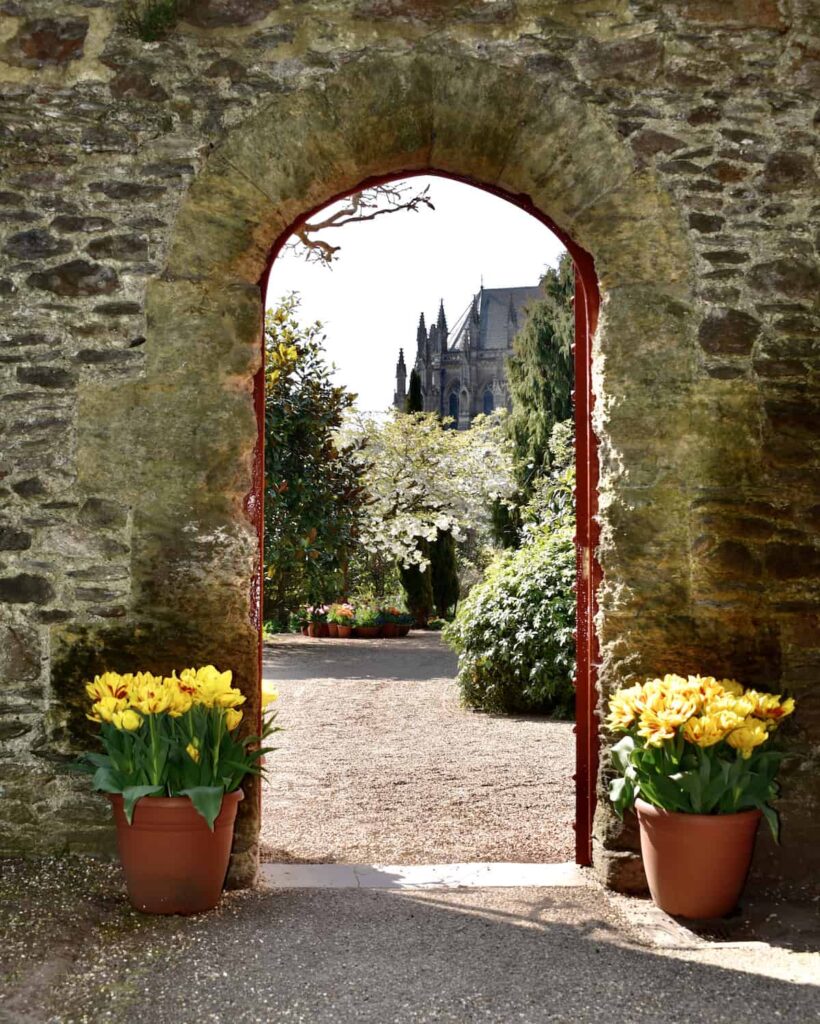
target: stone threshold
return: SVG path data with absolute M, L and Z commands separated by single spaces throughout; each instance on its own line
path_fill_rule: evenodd
M 517 887 L 577 887 L 592 884 L 589 875 L 572 862 L 551 864 L 474 862 L 470 863 L 415 865 L 267 863 L 261 865 L 258 884 L 265 888 L 310 888 L 435 889 Z

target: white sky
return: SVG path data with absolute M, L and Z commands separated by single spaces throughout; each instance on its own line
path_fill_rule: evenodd
M 481 284 L 482 274 L 485 287 L 536 285 L 546 265 L 555 265 L 563 248 L 557 238 L 537 220 L 510 203 L 474 187 L 438 177 L 413 178 L 414 187 L 430 186 L 430 195 L 436 209 L 384 215 L 371 222 L 334 229 L 324 236 L 342 249 L 331 270 L 287 252 L 278 257 L 271 272 L 266 304 L 273 307 L 283 295 L 295 290 L 301 297 L 300 320 L 308 323 L 318 319 L 325 325 L 327 358 L 336 365 L 336 380 L 359 395 L 358 407 L 363 411 L 381 411 L 391 406 L 399 348 L 403 346 L 409 375 L 416 352 L 416 330 L 420 313 L 424 311 L 428 327 L 435 321 L 441 297 L 451 330 Z

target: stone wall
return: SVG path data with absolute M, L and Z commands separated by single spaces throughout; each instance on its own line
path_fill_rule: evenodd
M 193 0 L 185 19 L 162 42 L 144 43 L 122 30 L 115 0 L 0 0 L 0 86 L 3 115 L 0 197 L 0 409 L 0 738 L 3 742 L 0 842 L 3 852 L 105 849 L 111 843 L 103 802 L 62 770 L 87 733 L 80 706 L 82 678 L 103 666 L 165 668 L 209 660 L 232 666 L 252 701 L 256 698 L 256 639 L 249 606 L 257 542 L 247 511 L 256 435 L 252 388 L 260 357 L 260 280 L 277 239 L 295 219 L 371 176 L 435 169 L 503 190 L 546 214 L 595 258 L 604 302 L 593 362 L 601 456 L 601 687 L 663 670 L 724 672 L 801 699 L 790 742 L 801 755 L 784 774 L 782 850 L 761 842 L 757 871 L 795 883 L 820 866 L 818 545 L 818 244 L 817 133 L 820 54 L 816 0 L 452 0 Z M 595 862 L 609 882 L 627 887 L 634 876 L 633 836 L 600 807 Z M 243 804 L 233 873 L 239 884 L 254 875 L 257 804 Z

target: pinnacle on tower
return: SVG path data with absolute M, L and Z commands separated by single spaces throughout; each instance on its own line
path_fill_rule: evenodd
M 424 314 L 421 313 L 417 330 L 417 358 L 423 358 L 426 350 L 427 338 L 428 336 Z
M 403 350 L 401 347 L 396 369 L 396 389 L 394 393 L 393 403 L 395 408 L 399 409 L 403 409 L 406 397 L 406 382 L 407 376 Z
M 446 337 L 448 330 L 447 323 L 443 303 L 443 299 L 441 299 L 438 314 L 436 327 L 437 326 L 440 332 L 443 332 Z
M 440 305 L 436 324 L 437 334 L 441 352 L 447 352 L 448 330 L 447 324 L 442 298 Z

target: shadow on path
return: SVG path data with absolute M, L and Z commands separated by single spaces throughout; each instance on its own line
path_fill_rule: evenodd
M 407 637 L 398 639 L 348 640 L 308 638 L 293 634 L 281 634 L 263 645 L 263 670 L 265 679 L 274 681 L 325 678 L 342 678 L 350 680 L 408 680 L 451 679 L 456 676 L 457 657 L 444 643 L 439 634 L 413 630 Z

